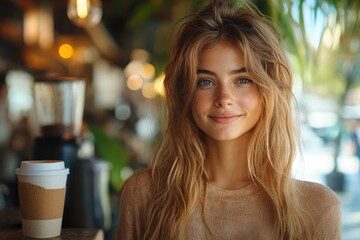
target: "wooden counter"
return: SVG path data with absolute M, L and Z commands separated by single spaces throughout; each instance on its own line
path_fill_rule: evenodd
M 53 238 L 48 238 L 46 239 L 61 240 L 102 240 L 104 239 L 104 235 L 102 230 L 94 229 L 84 229 L 71 228 L 67 229 L 62 229 L 61 234 L 61 236 Z M 0 230 L 0 240 L 21 240 L 25 239 L 29 240 L 35 238 L 24 237 L 22 234 L 22 230 L 20 229 L 14 229 L 12 230 Z

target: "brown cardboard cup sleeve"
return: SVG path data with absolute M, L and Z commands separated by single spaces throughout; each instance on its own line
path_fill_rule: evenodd
M 30 183 L 20 182 L 18 184 L 19 195 L 21 210 L 21 214 L 23 219 L 39 220 L 43 220 L 61 218 L 63 215 L 65 196 L 66 192 L 66 188 L 56 189 L 46 189 L 40 186 L 35 185 Z

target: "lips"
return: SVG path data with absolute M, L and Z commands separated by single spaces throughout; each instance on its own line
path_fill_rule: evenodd
M 210 116 L 208 117 L 214 121 L 214 122 L 218 123 L 222 123 L 224 124 L 233 122 L 240 118 L 243 115 L 217 115 L 215 116 Z

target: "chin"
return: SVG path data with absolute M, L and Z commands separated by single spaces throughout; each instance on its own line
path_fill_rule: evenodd
M 225 135 L 221 136 L 212 136 L 210 137 L 217 141 L 231 141 L 235 140 L 240 139 L 242 135 L 235 135 L 237 136 L 231 135 Z
M 245 137 L 245 138 L 249 137 L 250 130 L 247 131 L 241 131 L 237 132 L 231 131 L 233 132 L 229 131 L 220 133 L 212 133 L 210 132 L 205 134 L 214 140 L 219 141 L 232 141 L 239 140 Z

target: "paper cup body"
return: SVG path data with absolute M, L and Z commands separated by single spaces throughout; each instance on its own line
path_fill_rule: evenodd
M 61 234 L 61 228 L 64 206 L 66 190 L 66 182 L 69 171 L 65 166 L 63 161 L 49 160 L 44 160 L 40 161 L 22 161 L 20 168 L 16 169 L 16 173 L 18 176 L 18 185 L 20 205 L 22 220 L 22 230 L 24 236 L 38 238 L 47 238 L 56 237 Z

